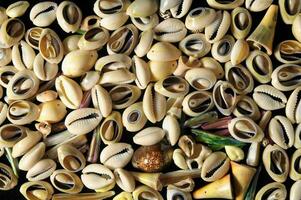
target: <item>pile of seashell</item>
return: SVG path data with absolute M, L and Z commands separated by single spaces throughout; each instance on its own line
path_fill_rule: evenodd
M 17 1 L 6 8 L 0 7 L 0 123 L 0 155 L 6 155 L 7 161 L 2 156 L 0 166 L 0 190 L 9 190 L 18 186 L 22 195 L 29 200 L 95 199 L 132 200 L 183 200 L 217 198 L 244 200 L 286 200 L 301 200 L 301 0 L 260 0 L 203 0 L 200 7 L 194 6 L 193 0 L 96 0 L 93 9 L 94 15 L 84 16 L 80 7 L 71 1 L 53 2 L 47 1 L 31 5 L 26 1 Z M 285 40 L 273 46 L 277 23 L 281 21 L 291 26 L 291 31 L 295 39 Z M 252 25 L 252 17 L 258 12 L 265 13 L 259 24 Z M 28 15 L 33 26 L 27 29 L 21 19 Z M 57 23 L 59 30 L 51 28 L 53 23 Z M 281 64 L 276 66 L 272 56 Z M 286 184 L 290 178 L 294 184 Z M 28 182 L 21 181 L 25 175 Z M 60 32 L 68 35 L 63 38 Z

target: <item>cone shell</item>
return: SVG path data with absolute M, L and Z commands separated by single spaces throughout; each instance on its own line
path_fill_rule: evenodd
M 40 111 L 39 116 L 37 119 L 38 122 L 44 122 L 46 121 L 50 123 L 56 123 L 60 121 L 64 118 L 67 113 L 66 106 L 59 100 L 51 100 L 53 101 L 48 101 L 40 104 L 39 107 Z
M 197 190 L 193 192 L 193 198 L 197 199 L 210 198 L 220 198 L 233 199 L 231 180 L 231 178 L 230 174 L 214 182 L 208 184 Z

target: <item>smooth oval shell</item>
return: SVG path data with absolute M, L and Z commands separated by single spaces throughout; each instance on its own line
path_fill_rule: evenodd
M 127 7 L 126 14 L 135 17 L 146 17 L 151 15 L 155 13 L 158 9 L 158 4 L 156 1 L 148 0 L 137 0 L 133 2 Z
M 33 70 L 35 74 L 40 80 L 45 81 L 49 81 L 53 79 L 54 79 L 57 74 L 59 69 L 58 64 L 52 63 L 47 62 L 41 55 L 42 54 L 37 54 L 33 62 Z
M 292 26 L 292 32 L 296 40 L 299 40 L 297 41 L 301 42 L 301 14 L 298 14 L 294 20 Z
M 105 28 L 112 31 L 117 29 L 119 28 L 125 24 L 129 17 L 125 12 L 118 12 L 120 13 L 111 14 L 111 15 L 101 19 L 100 21 L 100 25 Z
M 50 180 L 53 186 L 58 190 L 65 193 L 71 194 L 75 194 L 79 193 L 82 189 L 83 188 L 83 184 L 81 180 L 75 173 L 66 171 L 67 170 L 65 170 L 60 169 L 53 172 L 50 177 Z
M 139 57 L 141 57 L 145 56 L 151 47 L 153 42 L 153 34 L 154 36 L 153 30 L 149 29 L 150 30 L 143 31 L 139 36 L 139 40 L 135 49 L 134 50 L 135 54 Z
M 98 56 L 96 51 L 77 50 L 73 51 L 72 51 L 65 56 L 62 62 L 62 68 L 63 74 L 69 77 L 78 77 L 89 71 L 94 65 L 96 61 Z
M 181 133 L 180 126 L 179 122 L 178 122 L 176 117 L 171 115 L 167 115 L 164 119 L 162 123 L 162 128 L 166 133 L 167 140 L 168 140 L 172 147 L 173 146 L 177 143 L 177 142 L 179 138 Z
M 298 200 L 300 197 L 301 196 L 299 188 L 301 187 L 301 181 L 299 180 L 294 183 L 293 184 L 291 187 L 290 192 L 290 200 Z
M 264 150 L 262 155 L 264 167 L 271 178 L 275 181 L 280 183 L 285 182 L 289 173 L 289 159 L 286 152 L 280 147 L 276 144 L 272 145 L 268 145 Z
M 245 7 L 249 10 L 253 12 L 259 12 L 265 10 L 272 4 L 273 0 L 267 0 L 263 2 L 259 0 L 246 0 L 245 3 Z
M 28 69 L 32 69 L 33 67 L 33 63 L 36 55 L 32 47 L 24 41 L 22 40 L 17 44 L 13 46 L 12 51 L 12 62 L 15 67 L 19 70 Z
M 130 162 L 133 155 L 134 151 L 131 145 L 126 143 L 113 143 L 111 144 L 110 144 L 103 149 L 100 155 L 100 162 L 104 164 L 106 166 L 111 169 L 122 168 L 124 167 Z
M 133 138 L 134 143 L 139 145 L 146 146 L 150 146 L 158 143 L 164 138 L 165 134 L 164 130 L 158 127 L 148 127 L 135 134 L 135 135 Z
M 233 9 L 240 6 L 244 3 L 244 0 L 236 0 L 228 2 L 221 2 L 218 0 L 207 0 L 208 5 L 216 9 L 223 9 L 221 10 L 226 9 Z
M 112 102 L 111 97 L 107 90 L 106 90 L 102 87 L 99 85 L 95 85 L 91 90 L 92 101 L 93 105 L 96 109 L 99 109 L 103 117 L 107 117 L 112 111 Z
M 129 192 L 133 192 L 135 188 L 135 180 L 132 174 L 129 172 L 121 168 L 118 168 L 114 170 L 114 172 L 116 183 L 123 191 Z
M 158 81 L 167 77 L 168 76 L 173 74 L 173 73 L 176 69 L 177 65 L 177 61 L 149 61 L 148 63 L 151 75 L 151 81 Z
M 106 167 L 106 166 L 99 164 L 88 164 L 82 171 L 81 179 L 85 187 L 86 187 L 90 189 L 95 190 L 103 189 L 108 190 L 113 188 L 115 184 L 115 179 L 114 175 L 111 170 Z
M 71 35 L 69 36 L 68 36 L 63 40 L 64 54 L 65 55 L 71 52 L 71 51 L 78 50 L 79 48 L 78 44 L 79 40 L 83 37 L 80 35 Z
M 56 17 L 59 25 L 65 32 L 70 33 L 70 32 L 73 33 L 78 30 L 81 24 L 82 18 L 82 13 L 80 8 L 74 3 L 70 1 L 64 1 L 60 3 L 56 10 Z
M 83 93 L 80 86 L 79 87 L 78 83 L 71 79 L 63 75 L 60 76 L 55 79 L 55 87 L 58 94 L 60 98 L 65 105 L 67 107 L 71 109 L 76 109 L 79 107 L 83 97 Z
M 16 2 L 11 4 L 7 7 L 6 12 L 7 16 L 11 17 L 9 18 L 14 18 L 21 17 L 26 11 L 29 6 L 30 5 L 28 1 L 18 1 Z
M 102 116 L 99 110 L 98 109 L 90 108 L 81 108 L 71 112 L 66 116 L 65 121 L 65 125 L 70 133 L 77 135 L 80 135 L 85 134 L 95 129 L 100 122 L 102 118 Z
M 230 167 L 230 160 L 226 155 L 225 153 L 221 152 L 214 152 L 207 157 L 202 167 L 201 174 L 202 179 L 208 182 L 211 182 L 219 179 L 225 175 L 228 171 Z
M 41 27 L 45 27 L 48 26 L 53 23 L 56 18 L 56 16 L 57 4 L 54 2 L 47 1 L 45 2 L 40 2 L 33 6 L 30 12 L 29 17 L 32 22 L 35 26 Z
M 142 102 L 138 102 L 131 105 L 124 110 L 122 114 L 122 122 L 127 131 L 132 132 L 136 132 L 142 129 L 145 125 L 147 121 L 147 119 L 144 113 L 142 105 Z
M 133 62 L 132 68 L 136 76 L 135 82 L 137 86 L 141 89 L 145 89 L 150 81 L 151 77 L 150 67 L 149 67 L 148 63 L 147 63 L 142 59 L 136 56 L 135 56 L 131 59 L 133 60 L 132 64 Z
M 55 170 L 57 165 L 56 164 L 54 160 L 50 159 L 43 159 L 38 162 L 27 172 L 26 177 L 29 181 L 39 181 L 48 178 Z
M 54 192 L 54 190 L 50 183 L 49 183 L 45 181 L 31 181 L 22 184 L 19 190 L 22 195 L 27 199 L 40 199 L 49 200 L 51 199 Z
M 233 119 L 232 119 L 228 126 L 229 131 L 232 137 L 239 141 L 247 143 L 258 142 L 262 141 L 264 134 L 261 128 L 251 119 L 247 117 L 238 117 Z
M 41 142 L 37 144 L 26 153 L 23 156 L 19 161 L 19 166 L 18 164 L 19 169 L 24 170 L 22 171 L 27 171 L 30 169 L 44 156 L 46 147 L 45 143 Z
M 167 42 L 156 42 L 151 48 L 147 54 L 147 58 L 152 61 L 172 61 L 176 60 L 180 57 L 181 53 L 182 52 L 173 45 Z
M 95 85 L 97 85 L 100 79 L 100 75 L 99 72 L 95 71 L 90 71 L 86 72 L 81 78 L 81 80 L 80 84 L 83 91 L 88 91 L 92 89 Z

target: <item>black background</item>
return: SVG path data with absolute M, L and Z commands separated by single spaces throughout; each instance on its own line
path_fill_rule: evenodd
M 274 42 L 274 47 L 281 41 L 289 39 L 293 39 L 291 32 L 291 26 L 285 25 L 282 20 L 280 14 L 280 10 L 278 13 L 278 19 L 275 37 Z M 21 172 L 19 182 L 17 186 L 13 189 L 9 191 L 0 191 L 0 200 L 20 200 L 25 198 L 19 192 L 20 185 L 26 181 L 25 174 L 27 173 Z M 79 0 L 77 1 L 73 0 L 81 9 L 84 17 L 93 14 L 93 8 L 94 0 Z M 29 1 L 31 5 L 23 17 L 20 17 L 25 24 L 26 30 L 34 26 L 29 19 L 29 12 L 32 6 L 39 2 L 43 2 L 38 0 L 38 1 L 33 0 Z M 253 21 L 252 31 L 257 26 L 264 15 L 266 11 L 262 11 L 264 12 L 251 13 Z M 262 172 L 259 179 L 259 184 L 257 190 L 267 183 L 272 182 L 272 179 L 265 173 L 263 168 Z M 66 37 L 66 35 L 57 24 L 56 20 L 50 27 L 56 31 L 62 40 Z M 205 6 L 209 6 L 205 0 L 194 0 L 193 4 L 191 9 L 196 7 Z M 0 0 L 0 6 L 5 7 L 16 1 L 10 0 Z M 272 56 L 273 64 L 274 69 L 281 64 L 275 60 L 274 56 Z M 288 181 L 284 183 L 287 187 L 289 194 L 289 190 L 292 182 L 288 177 Z M 197 188 L 201 185 L 205 185 L 200 179 L 196 180 Z M 0 158 L 0 162 L 8 163 L 4 155 Z M 128 135 L 129 137 L 124 140 L 130 141 L 132 136 Z M 289 150 L 290 156 L 293 150 L 294 152 L 294 147 Z M 124 133 L 123 138 L 127 137 L 126 135 L 131 133 Z M 186 135 L 190 130 L 184 130 Z M 281 112 L 275 113 L 275 115 L 280 113 L 285 114 Z M 54 1 L 58 3 L 62 1 Z M 275 4 L 279 1 L 274 1 Z M 117 194 L 120 193 L 118 189 Z M 165 194 L 163 196 L 165 199 Z M 102 55 L 102 52 L 99 53 Z

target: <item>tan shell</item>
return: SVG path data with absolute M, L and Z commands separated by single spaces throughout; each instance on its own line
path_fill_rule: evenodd
M 80 84 L 83 91 L 87 91 L 91 90 L 94 86 L 98 84 L 100 77 L 100 73 L 97 71 L 90 71 L 86 72 L 81 78 L 81 80 Z
M 124 25 L 128 19 L 130 17 L 124 12 L 118 12 L 120 13 L 111 14 L 111 15 L 104 18 L 100 20 L 100 25 L 105 28 L 112 31 L 117 29 Z
M 71 109 L 75 109 L 79 107 L 83 97 L 83 93 L 80 87 L 77 82 L 63 75 L 60 76 L 55 79 L 55 87 L 58 94 L 60 98 L 65 105 L 67 107 Z
M 146 196 L 152 199 L 161 200 L 163 200 L 163 198 L 159 192 L 153 189 L 152 188 L 145 185 L 140 185 L 142 186 L 136 187 L 137 188 L 133 191 L 132 196 L 133 194 L 133 200 L 138 200 L 142 198 L 144 198 L 144 196 Z
M 132 69 L 134 72 L 136 77 L 135 82 L 137 86 L 141 89 L 145 89 L 150 81 L 151 77 L 151 74 L 150 69 L 148 63 L 147 63 L 142 59 L 136 56 L 133 56 L 132 61 Z
M 254 143 L 251 143 L 250 147 L 249 147 L 246 159 L 246 163 L 250 166 L 254 166 L 254 167 L 258 166 L 261 155 L 260 151 L 261 149 L 261 143 L 256 142 L 252 142 Z
M 290 200 L 297 200 L 299 199 L 301 195 L 300 193 L 300 189 L 299 189 L 301 185 L 301 181 L 299 180 L 294 183 L 293 184 L 291 187 L 290 192 Z
M 55 161 L 51 159 L 43 159 L 38 162 L 27 172 L 26 177 L 29 181 L 39 181 L 47 178 L 55 171 L 56 167 L 57 166 Z
M 24 170 L 22 171 L 27 171 L 30 169 L 44 156 L 46 147 L 45 143 L 41 142 L 40 142 L 33 147 L 27 152 L 23 155 L 23 156 L 19 161 L 19 166 L 18 164 L 19 169 Z
M 131 145 L 126 143 L 113 143 L 111 144 L 110 144 L 103 149 L 100 155 L 100 162 L 104 164 L 106 166 L 111 169 L 122 168 L 124 167 L 130 162 L 133 155 L 134 151 Z
M 131 17 L 131 20 L 132 22 L 139 30 L 144 31 L 152 29 L 157 25 L 159 24 L 159 18 L 157 14 L 156 13 L 152 15 L 147 17 L 140 17 L 134 18 L 136 17 Z
M 149 29 L 150 30 L 143 31 L 139 36 L 139 40 L 135 49 L 134 50 L 135 54 L 139 57 L 141 57 L 145 56 L 151 47 L 153 42 L 153 34 L 154 36 L 153 30 Z
M 29 14 L 30 19 L 34 25 L 40 27 L 44 27 L 48 26 L 53 23 L 56 18 L 56 15 L 57 5 L 55 2 L 45 1 L 47 2 L 42 2 L 38 3 L 31 8 L 30 15 Z
M 299 40 L 297 41 L 301 42 L 301 35 L 300 37 L 301 33 L 301 14 L 298 14 L 295 18 L 292 25 L 292 32 L 296 40 Z
M 132 59 L 128 56 L 124 54 L 112 54 L 110 55 L 104 56 L 98 59 L 95 65 L 95 70 L 99 71 L 102 73 L 116 70 L 121 69 L 130 69 L 130 68 L 132 64 Z
M 95 50 L 100 49 L 106 44 L 109 39 L 109 33 L 106 29 L 98 27 L 94 27 L 86 31 L 81 37 L 78 42 L 78 45 L 79 49 L 84 50 Z
M 164 117 L 166 113 L 166 100 L 164 96 L 154 90 L 154 88 L 153 84 L 149 84 L 146 89 L 143 98 L 143 110 L 145 115 L 150 122 L 154 123 L 162 120 Z
M 231 53 L 233 48 L 235 44 L 235 39 L 230 35 L 226 35 L 219 40 L 213 43 L 211 50 L 212 57 L 218 61 L 222 63 L 225 63 L 231 60 Z
M 121 84 L 112 88 L 109 92 L 109 94 L 112 100 L 113 108 L 116 109 L 123 109 L 131 105 L 136 102 L 139 98 L 141 94 L 141 91 L 137 86 L 133 85 L 125 84 Z
M 1 184 L 0 189 L 1 191 L 5 190 L 4 191 L 13 189 L 17 184 L 18 183 L 18 179 L 15 175 L 11 167 L 7 166 L 6 164 L 0 163 L 0 167 L 1 175 L 0 173 L 1 179 Z
M 201 91 L 206 90 L 210 90 L 215 84 L 217 80 L 217 79 L 214 72 L 212 70 L 204 68 L 192 68 L 187 71 L 185 75 L 185 78 L 192 87 L 197 90 Z
M 75 194 L 79 193 L 82 189 L 83 188 L 83 184 L 81 180 L 75 173 L 71 172 L 61 169 L 60 169 L 53 172 L 50 177 L 50 180 L 53 186 L 58 190 L 65 193 L 71 194 Z
M 115 54 L 117 53 L 129 55 L 133 51 L 136 46 L 138 38 L 138 31 L 136 27 L 132 24 L 128 24 L 128 25 L 123 26 L 113 32 L 110 37 L 107 43 L 107 50 L 109 54 Z M 126 41 L 127 38 L 131 38 L 127 40 Z
M 44 102 L 39 105 L 39 109 L 40 109 L 39 115 L 36 121 L 41 122 L 57 123 L 63 119 L 67 113 L 66 106 L 59 100 L 52 100 L 50 101 Z
M 180 41 L 179 46 L 180 50 L 189 56 L 193 56 L 194 58 L 198 58 L 203 57 L 209 53 L 211 49 L 211 45 L 210 43 L 206 41 L 205 35 L 201 33 L 196 33 L 198 34 L 190 34 Z
M 292 124 L 290 120 L 284 116 L 278 115 L 271 119 L 269 123 L 269 127 L 268 132 L 269 130 L 269 135 L 273 142 L 277 144 L 279 146 L 284 149 L 287 149 L 293 146 L 294 142 L 294 129 Z
M 80 8 L 74 3 L 70 1 L 64 1 L 60 3 L 56 10 L 56 17 L 59 25 L 65 32 L 70 33 L 70 32 L 73 33 L 78 30 L 81 24 L 82 18 L 82 13 Z
M 133 192 L 135 188 L 135 180 L 132 174 L 124 169 L 120 168 L 118 168 L 114 170 L 114 172 L 116 183 L 123 191 L 129 192 Z
M 254 88 L 254 83 L 253 78 L 250 72 L 243 66 L 239 64 L 240 65 L 234 65 L 230 62 L 227 62 L 225 65 L 225 77 L 228 82 L 232 84 L 237 94 L 246 94 L 252 92 Z
M 289 173 L 289 159 L 285 150 L 284 150 L 276 144 L 272 145 L 268 145 L 264 150 L 262 155 L 264 167 L 271 178 L 275 181 L 280 183 L 285 182 Z
M 247 117 L 239 117 L 232 119 L 228 126 L 229 131 L 232 137 L 239 141 L 247 143 L 260 142 L 261 142 L 264 137 L 264 134 L 261 128 L 251 119 Z
M 289 176 L 292 180 L 296 181 L 300 180 L 301 176 L 300 169 L 301 150 L 301 149 L 296 149 L 298 150 L 295 150 L 290 159 L 290 167 Z
M 207 0 L 207 4 L 208 3 L 210 7 L 212 7 L 216 9 L 220 9 L 223 10 L 225 9 L 230 10 L 240 6 L 244 3 L 244 0 L 236 0 L 228 2 L 221 2 L 218 0 Z
M 12 61 L 12 52 L 11 48 L 0 48 L 0 66 L 4 66 L 8 64 Z
M 172 146 L 176 145 L 181 134 L 181 131 L 179 122 L 178 122 L 176 117 L 171 115 L 167 115 L 164 119 L 162 123 L 162 128 L 166 133 L 167 140 L 168 140 L 171 145 Z
M 21 17 L 26 11 L 29 6 L 30 5 L 28 1 L 18 1 L 16 2 L 11 4 L 7 7 L 6 12 L 7 16 L 11 17 L 9 18 L 14 18 Z
M 14 45 L 12 49 L 12 62 L 15 67 L 19 70 L 28 69 L 32 69 L 34 60 L 36 55 L 34 51 L 29 44 L 28 44 L 23 40 L 21 40 L 20 43 Z
M 258 50 L 251 51 L 246 61 L 246 66 L 250 72 L 253 76 L 255 80 L 256 80 L 260 83 L 266 83 L 270 82 L 272 73 L 273 71 L 273 67 L 271 59 L 267 54 L 263 52 Z
M 80 39 L 83 36 L 79 35 L 69 35 L 71 36 L 67 36 L 63 41 L 64 53 L 65 55 L 72 51 L 80 49 L 79 48 L 78 43 Z
M 234 146 L 225 146 L 225 151 L 227 155 L 231 161 L 238 161 L 236 162 L 243 160 L 244 158 L 244 152 L 241 148 Z
M 187 14 L 190 9 L 190 8 L 192 4 L 192 0 L 184 0 L 182 1 L 178 1 L 178 4 L 175 6 L 171 8 L 170 7 L 170 11 L 173 17 L 176 18 L 181 18 Z
M 45 81 L 49 81 L 52 79 L 54 79 L 58 72 L 59 67 L 58 66 L 58 65 L 54 63 L 52 64 L 48 62 L 42 57 L 40 53 L 38 54 L 37 54 L 34 60 L 33 65 L 33 70 L 35 74 L 40 80 Z
M 102 74 L 98 83 L 104 86 L 108 86 L 124 84 L 133 82 L 136 78 L 135 74 L 131 72 L 127 69 L 116 69 L 118 70 L 114 70 L 103 73 Z
M 104 166 L 105 165 L 97 164 L 89 164 L 91 165 L 87 165 L 82 171 L 81 179 L 83 183 L 87 188 L 95 190 L 108 188 L 108 190 L 112 188 L 113 185 L 113 188 L 115 184 L 115 180 L 114 175 L 111 170 Z
M 251 15 L 247 9 L 240 7 L 236 7 L 231 13 L 231 17 L 232 21 L 231 26 L 231 31 L 233 35 L 236 39 L 243 39 L 247 37 L 251 29 L 252 25 L 252 19 Z
M 281 41 L 277 46 L 274 52 L 274 54 L 277 60 L 283 63 L 297 64 L 301 64 L 300 58 L 301 48 L 301 43 L 295 40 L 284 40 L 286 41 Z
M 23 22 L 20 19 L 16 18 L 12 18 L 5 20 L 2 24 L 0 30 L 0 48 L 9 48 L 18 43 L 23 37 L 25 33 L 25 26 Z
M 100 122 L 102 118 L 102 116 L 99 110 L 98 109 L 90 108 L 81 108 L 71 112 L 66 116 L 65 121 L 65 125 L 70 133 L 74 134 L 79 135 L 85 134 L 95 129 Z
M 200 59 L 199 62 L 202 68 L 204 68 L 211 69 L 214 73 L 215 74 L 217 79 L 222 79 L 224 76 L 224 70 L 222 66 L 218 61 L 211 57 L 204 57 Z
M 227 173 L 230 167 L 230 160 L 226 155 L 225 153 L 221 152 L 214 152 L 207 157 L 203 164 L 201 171 L 201 176 L 203 180 L 208 182 L 212 182 L 221 178 Z
M 288 91 L 293 90 L 299 86 L 301 86 L 301 83 L 299 79 L 296 79 L 299 75 L 301 73 L 300 66 L 295 64 L 284 64 L 279 66 L 273 71 L 272 76 L 272 85 L 277 89 L 281 91 Z
M 80 171 L 84 168 L 86 164 L 86 160 L 83 154 L 77 149 L 73 146 L 68 144 L 63 144 L 57 149 L 58 157 L 59 162 L 62 167 L 66 170 L 72 172 L 76 172 Z
M 180 20 L 178 19 L 170 18 L 164 20 L 156 26 L 153 29 L 154 34 L 154 38 L 159 41 L 170 42 L 179 42 L 182 40 L 183 40 L 187 33 L 187 30 L 184 23 Z
M 10 80 L 8 83 L 6 93 L 9 99 L 12 100 L 16 100 L 27 99 L 33 97 L 37 92 L 39 88 L 39 83 L 40 83 L 38 79 L 32 71 L 28 70 L 23 70 L 14 74 L 14 75 Z
M 232 113 L 235 108 L 237 102 L 237 98 L 234 86 L 230 83 L 226 81 L 221 81 L 220 79 L 215 85 L 213 89 L 213 93 L 212 94 L 214 103 L 218 110 L 224 115 L 228 116 Z
M 231 21 L 231 17 L 228 11 L 217 11 L 216 13 L 216 17 L 212 23 L 205 28 L 205 35 L 208 42 L 213 43 L 219 41 L 220 39 L 224 37 L 230 27 Z
M 62 42 L 59 37 L 53 30 L 47 28 L 42 30 L 39 40 L 39 49 L 40 53 L 44 59 L 50 63 L 60 63 L 63 58 L 64 52 L 64 48 Z
M 293 22 L 293 21 L 300 12 L 301 10 L 301 3 L 299 1 L 295 0 L 279 0 L 278 5 L 279 3 L 280 12 L 282 19 L 283 20 L 285 24 L 292 24 Z
M 102 123 L 100 128 L 99 129 L 99 133 L 103 142 L 108 145 L 109 144 L 119 142 L 122 137 L 123 130 L 123 126 L 120 112 L 115 111 L 111 111 L 113 112 L 108 116 L 105 119 Z
M 201 32 L 205 29 L 204 28 L 211 24 L 214 20 L 216 16 L 216 13 L 214 9 L 206 7 L 198 7 L 191 10 L 186 17 L 185 21 L 185 25 L 187 29 L 193 32 Z
M 214 100 L 213 102 L 212 94 L 206 91 L 195 91 L 190 93 L 184 98 L 184 99 L 182 103 L 183 107 L 183 112 L 189 116 L 194 117 L 205 113 L 209 111 L 214 105 Z
M 301 136 L 300 138 L 301 134 L 301 126 L 299 123 L 295 129 L 295 136 L 294 147 L 298 149 L 301 147 Z
M 25 41 L 33 48 L 37 50 L 39 50 L 39 40 L 43 29 L 39 27 L 33 27 L 29 29 L 28 29 L 25 34 Z
M 7 111 L 7 119 L 12 123 L 18 125 L 22 125 L 29 124 L 38 118 L 38 117 L 40 113 L 39 107 L 35 104 L 29 101 L 23 100 L 17 100 L 19 101 L 15 101 L 10 104 Z
M 133 142 L 136 144 L 144 146 L 150 146 L 158 143 L 164 138 L 166 133 L 162 128 L 156 127 L 148 127 L 146 128 L 135 134 L 135 135 L 133 138 Z
M 175 71 L 177 66 L 177 61 L 149 61 L 148 64 L 150 69 L 151 77 L 151 81 L 158 81 L 167 77 L 168 76 L 172 75 Z
M 152 61 L 159 61 L 164 62 L 177 60 L 180 57 L 181 53 L 182 52 L 173 45 L 167 42 L 156 42 L 151 48 L 147 54 L 147 58 Z
M 253 98 L 259 107 L 265 110 L 277 110 L 285 107 L 287 100 L 286 96 L 280 91 L 273 87 L 269 85 L 260 85 L 255 88 L 253 94 Z
M 121 12 L 125 12 L 127 8 L 130 4 L 131 2 L 128 0 L 116 0 L 112 1 L 108 0 L 96 0 L 94 4 L 93 10 L 95 14 L 102 18 L 107 17 L 113 14 Z
M 64 58 L 62 62 L 62 71 L 65 76 L 72 77 L 78 77 L 84 74 L 93 68 L 93 67 L 96 62 L 98 56 L 96 51 L 94 50 L 90 51 L 86 50 L 75 50 L 70 52 L 64 57 Z
M 25 127 L 15 125 L 11 124 L 5 124 L 7 125 L 3 125 L 0 129 L 0 148 L 3 149 L 2 151 L 2 155 L 4 153 L 4 148 L 7 147 L 12 147 L 20 141 L 25 137 L 26 137 Z
M 155 13 L 158 9 L 158 4 L 156 1 L 148 0 L 137 0 L 133 2 L 127 7 L 126 14 L 135 17 L 146 17 L 151 15 Z
M 255 121 L 259 120 L 261 116 L 261 114 L 259 110 L 259 108 L 255 102 L 251 97 L 244 95 L 240 96 L 239 97 L 236 106 L 233 112 L 233 113 L 236 117 L 245 116 L 250 118 Z
M 89 15 L 85 17 L 82 21 L 80 28 L 80 30 L 86 31 L 94 27 L 100 27 L 100 23 L 101 19 L 99 16 L 95 15 Z
M 102 87 L 99 85 L 95 85 L 91 90 L 91 94 L 93 106 L 97 109 L 99 109 L 103 117 L 108 117 L 112 110 L 112 102 L 111 97 L 107 90 L 106 90 Z
M 21 185 L 19 192 L 27 199 L 40 199 L 49 200 L 51 199 L 54 192 L 54 190 L 50 183 L 49 183 L 45 181 L 29 181 L 31 182 L 27 182 Z
M 0 124 L 1 126 L 6 119 L 7 114 L 8 110 L 8 105 L 3 102 L 0 102 Z
M 246 0 L 245 3 L 245 7 L 249 10 L 253 12 L 259 12 L 265 10 L 272 4 L 273 0 L 267 0 L 263 2 L 260 0 Z
M 189 91 L 189 86 L 188 82 L 184 79 L 180 77 L 174 76 L 169 76 L 164 79 L 162 79 L 155 83 L 154 87 L 155 91 L 167 97 L 173 98 L 184 97 Z
M 143 111 L 142 102 L 138 102 L 131 105 L 124 110 L 122 114 L 122 122 L 127 131 L 132 132 L 136 132 L 142 129 L 145 125 L 147 121 L 147 119 Z
M 241 63 L 242 62 L 248 57 L 249 53 L 249 47 L 248 43 L 244 40 L 242 39 L 238 39 L 235 43 L 231 51 L 231 61 L 232 65 L 236 65 Z

